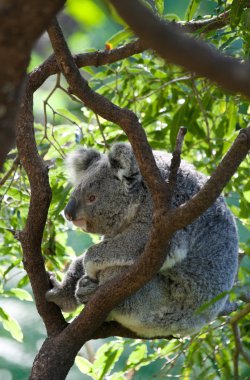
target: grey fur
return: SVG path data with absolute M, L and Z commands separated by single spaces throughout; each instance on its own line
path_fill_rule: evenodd
M 141 254 L 148 239 L 152 215 L 152 204 L 149 192 L 142 178 L 131 148 L 129 144 L 118 143 L 114 145 L 108 156 L 88 150 L 78 151 L 68 159 L 75 183 L 75 188 L 71 196 L 75 201 L 75 224 L 90 232 L 104 235 L 102 242 L 89 248 L 86 253 L 71 264 L 62 284 L 56 283 L 53 279 L 53 288 L 46 295 L 48 301 L 55 302 L 64 310 L 75 308 L 77 303 L 86 303 L 97 287 L 123 271 L 127 271 L 129 267 Z M 109 320 L 115 320 L 141 336 L 149 337 L 174 335 L 181 336 L 192 334 L 211 321 L 227 307 L 227 295 L 200 312 L 196 312 L 202 305 L 222 293 L 232 289 L 237 269 L 238 239 L 234 220 L 221 195 L 208 210 L 190 225 L 176 233 L 172 238 L 170 253 L 160 271 L 148 284 L 124 301 L 110 313 Z M 196 171 L 193 166 L 182 161 L 173 198 L 172 206 L 176 207 L 188 200 L 198 191 L 206 181 L 206 177 Z M 168 178 L 171 156 L 161 152 L 154 152 L 157 164 L 164 178 Z M 90 195 L 95 195 L 95 201 Z

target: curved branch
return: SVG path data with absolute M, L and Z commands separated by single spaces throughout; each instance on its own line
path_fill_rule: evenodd
M 146 47 L 154 49 L 160 56 L 168 62 L 182 66 L 188 70 L 199 74 L 215 82 L 227 90 L 250 97 L 250 62 L 242 63 L 238 60 L 224 55 L 210 45 L 198 39 L 194 39 L 187 35 L 175 24 L 167 23 L 160 20 L 139 0 L 110 0 L 110 2 L 115 8 L 119 14 L 142 40 Z
M 29 178 L 31 190 L 31 197 L 29 211 L 27 221 L 24 230 L 16 235 L 21 242 L 23 251 L 23 259 L 24 267 L 29 276 L 37 308 L 39 313 L 43 319 L 49 336 L 57 333 L 65 327 L 66 323 L 59 308 L 52 304 L 47 303 L 45 299 L 45 294 L 49 287 L 49 283 L 45 269 L 44 262 L 41 251 L 41 246 L 43 233 L 51 198 L 51 191 L 48 178 L 48 170 L 38 153 L 34 135 L 33 124 L 34 120 L 33 113 L 33 93 L 27 84 L 22 101 L 22 106 L 18 118 L 16 136 L 17 146 L 20 160 Z

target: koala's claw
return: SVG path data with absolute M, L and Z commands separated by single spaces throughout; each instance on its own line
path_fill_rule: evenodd
M 84 276 L 78 281 L 76 289 L 75 296 L 79 303 L 86 304 L 91 296 L 96 290 L 98 286 L 98 282 L 94 280 L 87 276 Z
M 47 302 L 52 302 L 59 306 L 62 311 L 69 312 L 75 310 L 77 306 L 77 302 L 74 296 L 70 290 L 70 288 L 62 287 L 62 284 L 58 281 L 53 273 L 47 272 L 48 275 L 51 286 L 52 284 L 52 289 L 46 292 L 45 298 L 46 297 Z
M 53 289 L 55 289 L 56 287 L 56 289 L 60 288 L 60 284 L 58 280 L 56 278 L 55 274 L 51 272 L 47 272 L 47 275 L 50 283 Z

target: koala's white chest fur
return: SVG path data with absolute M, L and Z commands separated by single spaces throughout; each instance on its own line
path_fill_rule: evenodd
M 165 261 L 160 270 L 161 272 L 172 267 L 177 263 L 183 260 L 187 255 L 187 247 L 175 247 L 170 253 L 167 257 Z

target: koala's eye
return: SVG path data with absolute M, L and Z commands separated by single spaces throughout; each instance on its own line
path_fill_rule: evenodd
M 88 200 L 90 203 L 94 202 L 96 200 L 96 196 L 94 195 L 89 195 Z

